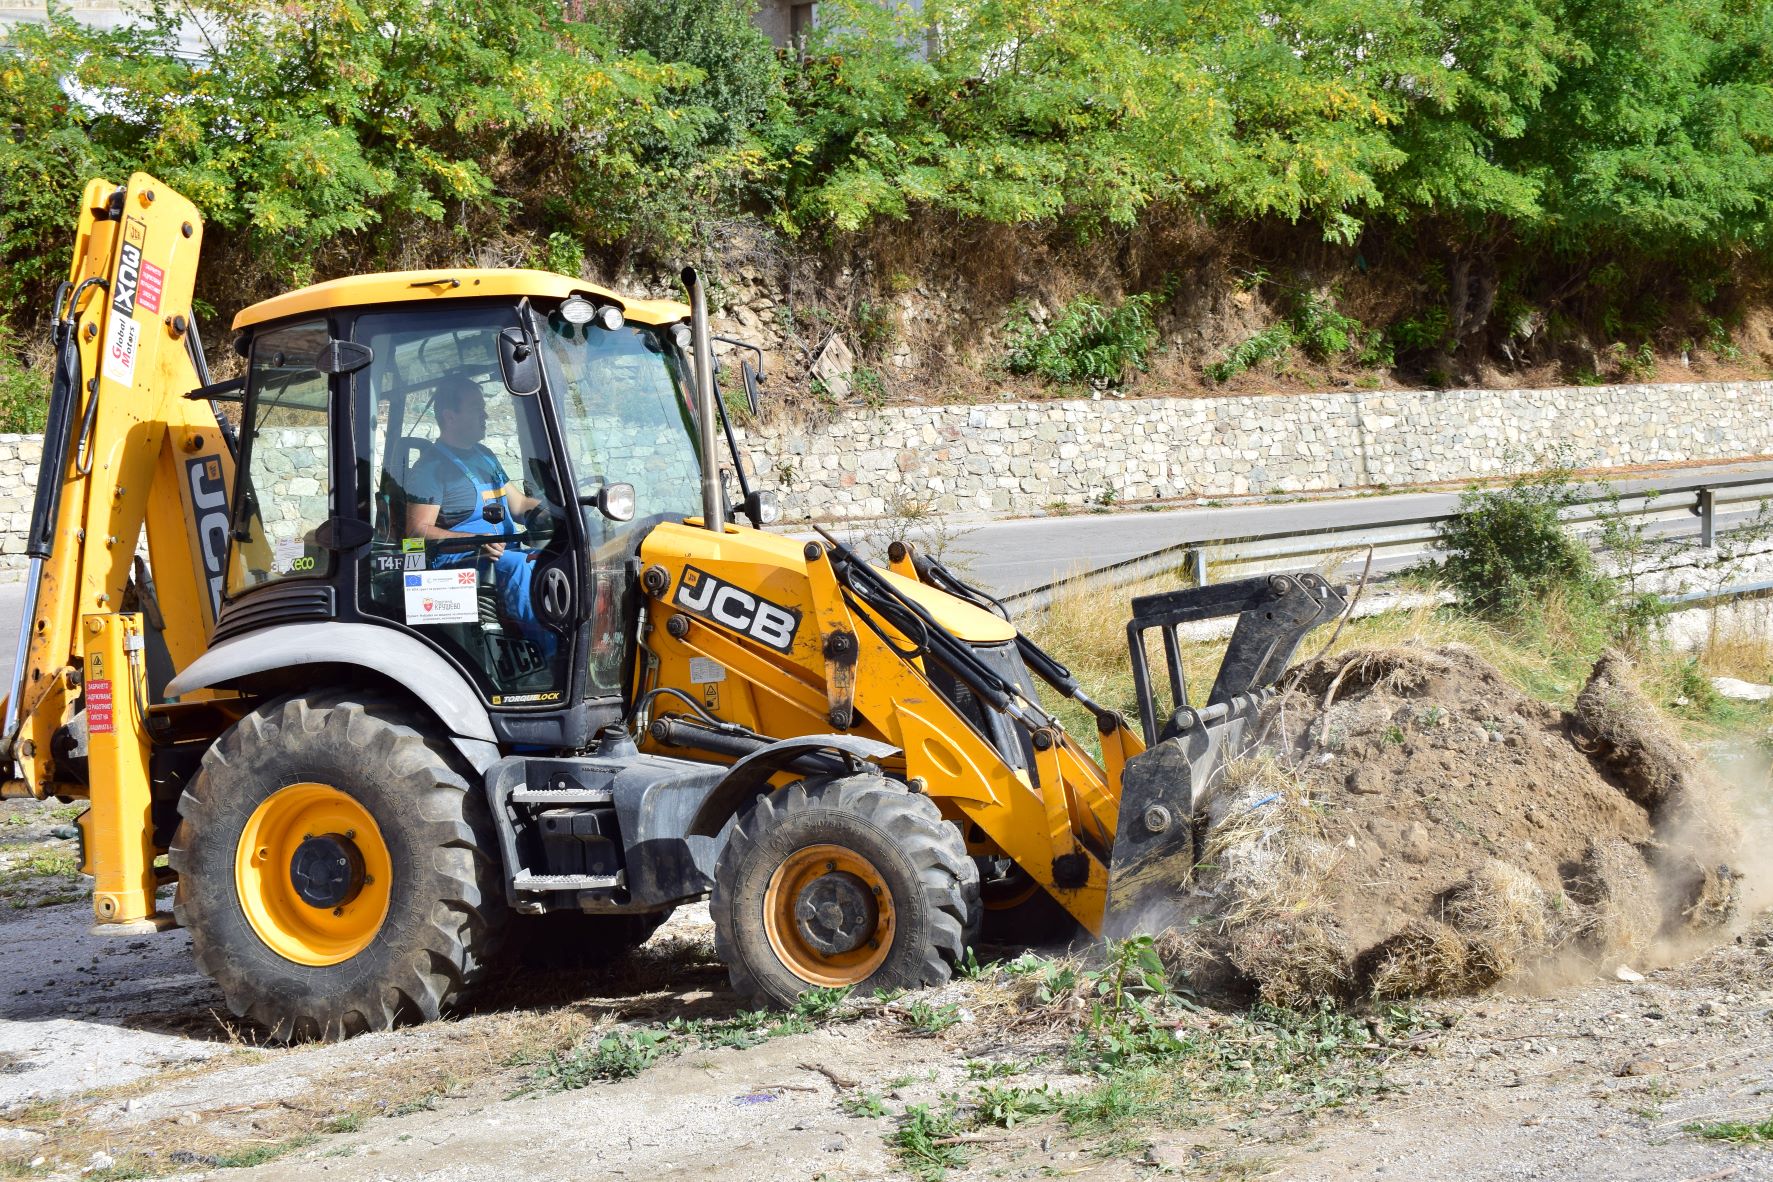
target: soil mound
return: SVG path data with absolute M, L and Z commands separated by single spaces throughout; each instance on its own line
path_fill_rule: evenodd
M 1471 650 L 1449 648 L 1360 650 L 1313 662 L 1270 709 L 1263 753 L 1235 762 L 1205 804 L 1206 838 L 1185 916 L 1165 943 L 1177 966 L 1201 987 L 1252 990 L 1274 1003 L 1296 1005 L 1322 997 L 1394 997 L 1470 991 L 1585 957 L 1597 966 L 1641 956 L 1655 943 L 1718 929 L 1732 916 L 1737 893 L 1731 834 L 1720 792 L 1701 758 L 1674 735 L 1637 688 L 1627 659 L 1607 653 L 1570 714 L 1525 697 Z

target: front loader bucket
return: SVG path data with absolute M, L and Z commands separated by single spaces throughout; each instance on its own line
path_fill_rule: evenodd
M 1123 769 L 1117 834 L 1110 860 L 1103 936 L 1113 939 L 1169 927 L 1198 856 L 1196 817 L 1230 761 L 1243 755 L 1261 738 L 1255 727 L 1306 633 L 1345 610 L 1345 593 L 1314 574 L 1286 574 L 1136 598 L 1128 631 L 1130 654 L 1148 750 L 1128 761 Z M 1239 618 L 1205 707 L 1190 707 L 1181 662 L 1180 625 L 1235 614 Z M 1160 727 L 1145 654 L 1145 634 L 1160 628 L 1170 683 L 1171 713 Z

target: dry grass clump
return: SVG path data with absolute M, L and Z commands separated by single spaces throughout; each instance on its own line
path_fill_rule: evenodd
M 1529 873 L 1510 863 L 1491 858 L 1450 891 L 1443 907 L 1446 919 L 1468 943 L 1466 975 L 1473 980 L 1487 976 L 1486 984 L 1518 975 L 1536 961 L 1556 950 L 1567 937 L 1567 902 L 1561 894 L 1551 894 Z
M 1402 930 L 1370 951 L 1363 959 L 1362 969 L 1372 996 L 1382 999 L 1445 995 L 1492 984 L 1496 978 L 1490 975 L 1472 976 L 1469 943 L 1447 924 L 1424 918 L 1411 921 Z
M 1306 785 L 1268 756 L 1255 756 L 1229 764 L 1201 862 L 1200 883 L 1212 901 L 1210 934 L 1194 946 L 1170 950 L 1193 977 L 1212 971 L 1212 961 L 1221 961 L 1254 985 L 1265 1001 L 1294 1006 L 1345 993 L 1352 978 L 1352 954 L 1323 889 L 1338 860 L 1337 848 L 1326 837 L 1321 815 L 1312 805 Z
M 1681 793 L 1692 774 L 1694 755 L 1663 724 L 1655 708 L 1639 691 L 1631 662 L 1621 652 L 1610 650 L 1602 655 L 1576 701 L 1575 720 L 1579 734 L 1591 744 L 1622 790 L 1634 801 L 1654 813 L 1664 800 Z
M 1525 973 L 1564 943 L 1568 926 L 1561 912 L 1563 896 L 1549 894 L 1529 873 L 1507 862 L 1491 859 L 1476 869 L 1446 894 L 1440 919 L 1421 917 L 1363 956 L 1362 970 L 1373 997 L 1441 996 L 1472 992 Z

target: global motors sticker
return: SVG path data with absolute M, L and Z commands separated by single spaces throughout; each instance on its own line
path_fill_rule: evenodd
M 478 623 L 477 571 L 471 568 L 408 572 L 404 576 L 405 623 L 417 625 L 443 623 Z
M 146 238 L 146 224 L 137 218 L 126 218 L 113 285 L 110 320 L 101 362 L 102 377 L 124 386 L 132 386 L 141 335 L 140 327 L 133 320 L 142 279 L 143 254 Z M 157 312 L 164 276 L 156 267 L 151 311 Z
M 126 387 L 133 386 L 133 378 L 141 335 L 139 326 L 131 317 L 113 310 L 101 364 L 101 373 L 104 378 Z

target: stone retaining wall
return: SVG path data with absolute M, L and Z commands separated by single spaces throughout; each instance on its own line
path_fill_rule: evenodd
M 1051 506 L 1113 503 L 1161 498 L 1203 498 L 1458 482 L 1519 472 L 1561 445 L 1578 466 L 1602 468 L 1674 462 L 1719 461 L 1773 454 L 1773 381 L 1513 390 L 1387 391 L 1182 399 L 1076 400 L 926 407 L 896 406 L 784 427 L 741 432 L 741 441 L 762 486 L 779 492 L 787 520 L 862 518 L 922 511 L 984 516 L 1026 514 Z M 0 434 L 0 580 L 18 575 L 40 448 L 37 438 Z
M 968 406 L 891 407 L 773 435 L 752 432 L 745 440 L 755 468 L 783 496 L 786 519 L 879 516 L 912 504 L 944 512 L 995 515 L 1027 513 L 1049 506 L 1432 484 L 1506 475 L 1529 467 L 1561 445 L 1576 466 L 1600 468 L 1773 455 L 1773 381 L 1513 390 L 1389 391 L 1181 399 L 1073 400 Z

